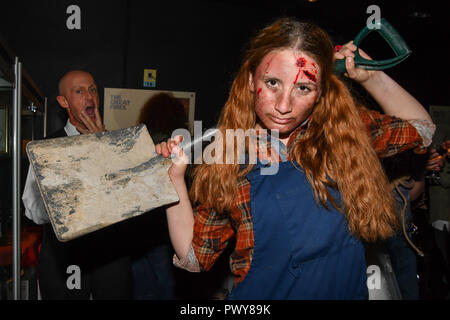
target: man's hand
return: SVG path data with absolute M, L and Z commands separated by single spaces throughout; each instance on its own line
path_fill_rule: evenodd
M 441 148 L 443 149 L 440 153 L 435 149 L 434 148 L 429 151 L 429 158 L 426 164 L 426 170 L 439 171 L 443 168 L 447 157 L 449 157 L 450 141 L 450 140 L 447 140 L 443 142 Z
M 440 171 L 442 168 L 444 164 L 445 158 L 438 153 L 436 149 L 431 149 L 429 152 L 429 156 L 428 160 L 426 164 L 426 170 L 436 171 Z
M 105 127 L 102 122 L 102 120 L 99 113 L 98 107 L 95 107 L 95 122 L 92 120 L 90 116 L 88 116 L 84 110 L 80 113 L 79 117 L 83 122 L 85 126 L 85 128 L 83 128 L 77 127 L 77 129 L 80 133 L 85 134 L 95 133 L 100 132 L 106 131 Z

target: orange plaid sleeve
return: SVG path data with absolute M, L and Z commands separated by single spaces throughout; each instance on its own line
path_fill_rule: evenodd
M 253 224 L 251 214 L 250 189 L 250 184 L 246 178 L 241 178 L 238 187 L 238 191 L 235 203 L 231 212 L 232 219 L 234 227 L 237 231 L 237 235 L 235 249 L 231 255 L 230 260 L 231 260 L 230 267 L 232 272 L 235 276 L 235 284 L 240 283 L 246 276 L 250 268 L 254 250 L 254 241 Z
M 360 116 L 369 134 L 372 145 L 380 158 L 384 158 L 389 157 L 407 150 L 413 149 L 415 153 L 421 154 L 426 152 L 426 147 L 423 146 L 422 138 L 416 128 L 407 121 L 396 117 L 383 114 L 372 110 L 362 109 L 360 112 Z
M 200 265 L 201 269 L 206 271 L 210 269 L 227 246 L 229 240 L 234 234 L 228 213 L 219 214 L 213 210 L 208 209 L 202 205 L 199 205 L 194 211 L 195 216 L 194 227 L 194 233 L 192 242 L 192 246 L 195 252 L 196 257 Z
M 209 270 L 227 246 L 230 238 L 236 234 L 236 240 L 235 247 L 230 257 L 230 267 L 232 272 L 235 276 L 235 283 L 242 281 L 250 268 L 254 247 L 254 239 L 250 203 L 250 182 L 245 178 L 240 178 L 238 184 L 238 192 L 231 211 L 228 213 L 219 214 L 213 210 L 209 210 L 202 206 L 198 206 L 195 211 L 194 235 L 192 245 L 197 259 L 202 270 Z

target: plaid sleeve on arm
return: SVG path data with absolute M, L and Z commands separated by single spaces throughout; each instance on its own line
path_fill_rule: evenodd
M 423 144 L 422 138 L 416 128 L 407 121 L 396 117 L 383 114 L 375 111 L 362 109 L 360 112 L 360 116 L 369 134 L 372 145 L 380 158 L 384 158 L 389 157 L 407 150 L 413 149 L 415 153 L 422 154 L 426 152 L 426 148 Z
M 211 268 L 225 248 L 227 247 L 228 241 L 234 234 L 229 217 L 228 213 L 219 214 L 213 210 L 210 210 L 200 205 L 195 210 L 194 235 L 193 234 L 192 246 L 195 252 L 195 255 L 202 269 L 206 271 Z

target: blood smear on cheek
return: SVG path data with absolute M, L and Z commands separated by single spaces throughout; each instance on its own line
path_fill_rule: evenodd
M 254 104 L 255 111 L 256 110 L 260 109 L 260 94 L 262 90 L 262 88 L 258 88 L 257 90 L 257 94 Z

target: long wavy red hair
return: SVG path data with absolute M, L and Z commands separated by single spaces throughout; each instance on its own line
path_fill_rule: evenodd
M 220 115 L 218 126 L 225 137 L 225 129 L 250 129 L 255 127 L 257 119 L 254 109 L 254 95 L 250 86 L 250 75 L 254 75 L 256 69 L 265 56 L 273 50 L 290 49 L 301 51 L 314 59 L 319 64 L 321 72 L 321 95 L 312 112 L 308 127 L 303 137 L 297 141 L 291 150 L 291 155 L 304 170 L 317 201 L 327 208 L 328 201 L 345 215 L 351 233 L 367 242 L 390 236 L 398 225 L 395 214 L 393 198 L 388 182 L 379 160 L 371 145 L 367 132 L 359 116 L 358 110 L 350 93 L 342 81 L 333 74 L 334 52 L 332 43 L 327 33 L 314 24 L 289 18 L 282 18 L 261 30 L 251 42 L 244 56 L 244 62 L 233 82 L 228 99 Z M 231 210 L 237 192 L 237 181 L 243 177 L 252 169 L 251 165 L 242 171 L 239 164 L 202 164 L 193 168 L 193 178 L 190 195 L 193 202 L 202 204 L 208 208 L 221 212 Z M 328 187 L 339 189 L 342 199 L 341 206 L 329 193 Z

